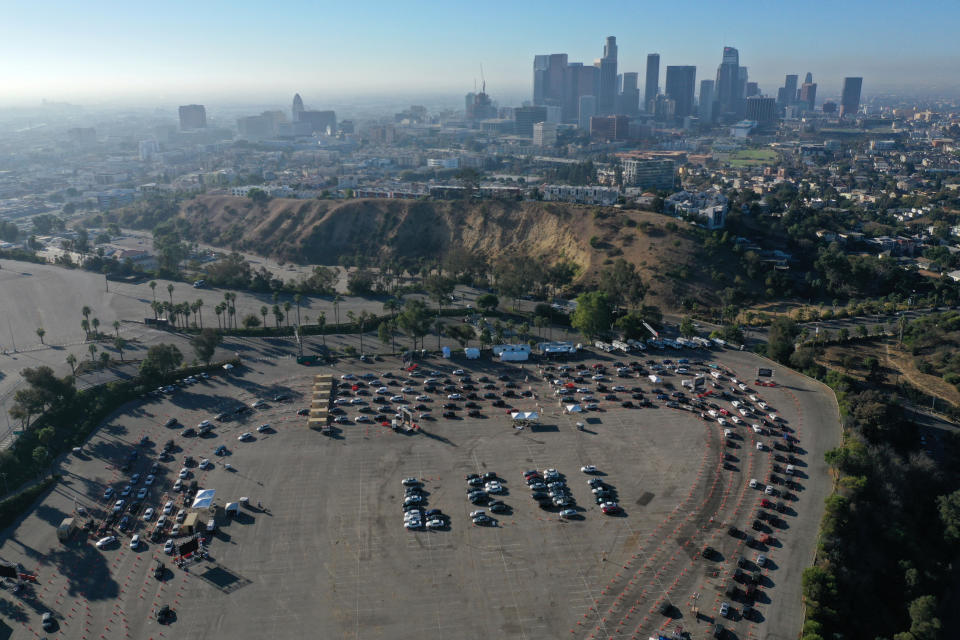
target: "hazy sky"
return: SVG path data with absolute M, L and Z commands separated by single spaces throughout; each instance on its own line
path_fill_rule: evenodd
M 326 96 L 428 92 L 458 94 L 472 90 L 482 63 L 489 93 L 506 105 L 530 97 L 533 54 L 567 52 L 571 61 L 590 63 L 601 54 L 605 36 L 617 35 L 621 71 L 642 71 L 647 52 L 660 52 L 662 65 L 696 64 L 698 80 L 714 77 L 724 44 L 734 46 L 764 93 L 775 95 L 785 73 L 813 72 L 822 97 L 837 94 L 843 75 L 863 75 L 865 95 L 898 87 L 938 87 L 953 91 L 960 83 L 960 40 L 954 33 L 960 21 L 960 1 L 928 0 L 915 4 L 889 0 L 775 0 L 579 2 L 528 0 L 436 3 L 363 0 L 356 2 L 265 2 L 204 0 L 155 2 L 51 0 L 6 0 L 0 16 L 0 104 L 34 104 L 42 98 L 86 103 L 119 100 L 144 104 L 193 101 L 211 104 L 232 100 L 285 101 L 297 90 L 312 107 L 322 107 Z

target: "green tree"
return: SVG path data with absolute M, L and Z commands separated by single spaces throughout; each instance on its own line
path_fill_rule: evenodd
M 960 489 L 949 494 L 937 497 L 937 506 L 939 513 L 940 519 L 943 525 L 943 534 L 948 543 L 955 544 L 960 542 Z
M 94 362 L 96 352 L 98 350 L 95 344 L 92 343 L 88 345 L 88 350 L 90 354 L 91 362 L 91 363 Z
M 595 291 L 582 294 L 577 298 L 577 307 L 571 316 L 571 325 L 580 332 L 589 340 L 609 330 L 611 322 L 612 310 L 608 295 L 602 291 Z
M 46 447 L 42 446 L 38 446 L 33 449 L 32 453 L 32 457 L 38 469 L 40 469 L 44 467 L 46 463 L 49 456 Z
M 179 349 L 174 345 L 170 344 L 158 344 L 149 347 L 143 361 L 140 366 L 140 375 L 147 379 L 156 379 L 167 375 L 179 367 L 183 360 L 183 356 Z
M 466 348 L 470 340 L 474 338 L 476 334 L 474 330 L 471 326 L 463 324 L 451 325 L 446 328 L 446 335 L 455 340 L 460 344 L 461 348 Z
M 384 345 L 392 345 L 394 341 L 396 325 L 394 320 L 387 320 L 382 322 L 381 322 L 378 328 L 378 337 Z M 395 348 L 391 346 L 391 353 L 395 352 Z
M 325 312 L 319 312 L 316 323 L 318 327 L 322 337 L 323 345 L 325 348 L 325 333 L 326 319 Z
M 150 286 L 153 296 L 153 301 L 156 302 L 156 292 L 157 282 L 153 280 L 152 279 L 149 283 L 149 288 Z
M 222 339 L 221 334 L 211 329 L 203 329 L 191 338 L 191 345 L 197 357 L 206 364 L 208 365 Z
M 638 306 L 645 295 L 645 288 L 635 265 L 619 257 L 611 266 L 604 269 L 600 273 L 598 286 L 601 291 L 607 294 L 610 303 L 615 309 L 625 305 L 631 308 Z
M 681 322 L 679 329 L 682 336 L 687 337 L 692 337 L 696 335 L 696 330 L 693 322 L 690 317 L 684 317 Z
M 275 319 L 275 324 L 276 328 L 280 328 L 280 323 L 283 319 L 284 315 L 279 305 L 275 304 L 271 307 L 271 311 Z
M 253 329 L 261 326 L 261 320 L 254 313 L 249 313 L 242 319 L 241 323 L 243 327 L 249 329 Z M 265 316 L 263 324 L 265 325 Z
M 42 327 L 38 327 L 36 330 L 36 334 L 37 334 L 40 340 L 42 345 L 46 343 L 44 343 L 44 338 L 46 331 Z
M 118 351 L 120 356 L 121 362 L 124 360 L 124 351 L 128 345 L 128 341 L 120 336 L 115 336 L 113 343 L 114 348 Z
M 499 299 L 495 294 L 489 293 L 478 296 L 475 302 L 477 308 L 483 312 L 488 313 L 499 306 Z
M 174 285 L 170 282 L 167 286 L 167 290 L 169 295 L 170 301 L 171 306 L 173 306 L 173 300 L 172 295 L 175 289 Z
M 799 329 L 795 321 L 789 318 L 779 317 L 771 324 L 768 334 L 767 356 L 772 359 L 783 364 L 787 364 L 794 349 L 795 338 L 799 333 Z
M 302 296 L 299 292 L 293 295 L 294 303 L 296 304 L 297 318 L 297 327 L 301 326 L 301 313 L 300 315 L 301 308 Z
M 115 337 L 119 337 L 119 329 L 121 325 L 121 324 L 119 320 L 115 320 L 112 324 L 112 325 L 115 330 Z
M 414 299 L 406 302 L 404 310 L 398 317 L 398 324 L 399 328 L 412 338 L 413 349 L 417 349 L 417 341 L 429 333 L 432 320 L 428 313 L 427 307 L 423 301 Z
M 70 352 L 66 357 L 66 361 L 71 368 L 71 375 L 75 375 L 77 360 L 76 356 Z

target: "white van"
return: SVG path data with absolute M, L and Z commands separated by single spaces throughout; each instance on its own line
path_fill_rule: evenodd
M 240 506 L 239 502 L 230 502 L 225 507 L 225 513 L 227 517 L 234 517 L 238 515 Z
M 732 430 L 730 429 L 725 429 L 724 432 L 724 437 L 727 438 L 732 438 Z
M 216 527 L 215 520 L 214 518 L 210 518 L 207 523 L 206 526 L 206 530 L 207 532 L 211 532 L 215 531 Z
M 795 473 L 795 466 L 793 465 L 787 465 L 785 471 L 786 475 L 794 475 Z

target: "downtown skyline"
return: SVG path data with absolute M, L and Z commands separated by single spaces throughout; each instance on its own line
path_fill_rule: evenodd
M 845 3 L 841 8 L 825 1 L 761 12 L 762 3 L 742 2 L 722 7 L 700 2 L 697 10 L 680 12 L 664 7 L 611 3 L 593 14 L 570 2 L 536 8 L 495 3 L 479 15 L 457 7 L 437 11 L 430 3 L 414 3 L 401 15 L 394 15 L 389 3 L 374 2 L 354 7 L 308 7 L 292 2 L 275 2 L 268 12 L 253 3 L 194 5 L 172 3 L 169 10 L 144 22 L 143 10 L 109 2 L 80 10 L 72 4 L 57 0 L 54 7 L 17 6 L 9 9 L 0 50 L 6 59 L 23 61 L 5 70 L 2 105 L 38 103 L 42 99 L 82 102 L 159 102 L 261 100 L 299 90 L 310 95 L 338 97 L 417 94 L 461 95 L 480 83 L 481 65 L 489 94 L 502 105 L 531 99 L 530 60 L 537 54 L 563 53 L 589 64 L 602 56 L 602 44 L 609 35 L 617 37 L 619 72 L 638 72 L 643 79 L 648 53 L 660 53 L 660 66 L 697 66 L 699 79 L 715 67 L 723 46 L 735 47 L 763 93 L 774 96 L 785 75 L 812 72 L 819 80 L 821 97 L 839 96 L 844 76 L 868 77 L 867 93 L 952 90 L 960 81 L 954 62 L 960 55 L 960 44 L 947 33 L 960 12 L 954 4 L 934 2 L 926 8 L 943 12 L 943 21 L 909 14 L 892 22 L 878 3 Z M 284 25 L 263 32 L 271 17 L 283 18 Z

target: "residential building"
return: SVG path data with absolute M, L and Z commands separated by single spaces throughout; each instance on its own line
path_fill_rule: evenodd
M 632 158 L 623 160 L 622 167 L 623 185 L 628 186 L 654 190 L 672 190 L 675 183 L 675 166 L 672 160 L 653 158 Z
M 533 124 L 533 145 L 539 147 L 556 145 L 557 137 L 557 126 L 555 123 L 540 122 Z
M 179 107 L 179 117 L 180 129 L 184 131 L 206 128 L 206 113 L 204 105 L 184 105 Z
M 544 185 L 541 189 L 543 201 L 553 201 L 583 204 L 612 206 L 617 203 L 619 196 L 619 190 L 611 187 L 570 185 Z
M 717 188 L 697 193 L 682 191 L 671 195 L 664 200 L 664 211 L 690 217 L 708 229 L 718 229 L 724 226 L 729 204 L 727 198 Z M 775 102 L 773 98 L 768 99 Z

